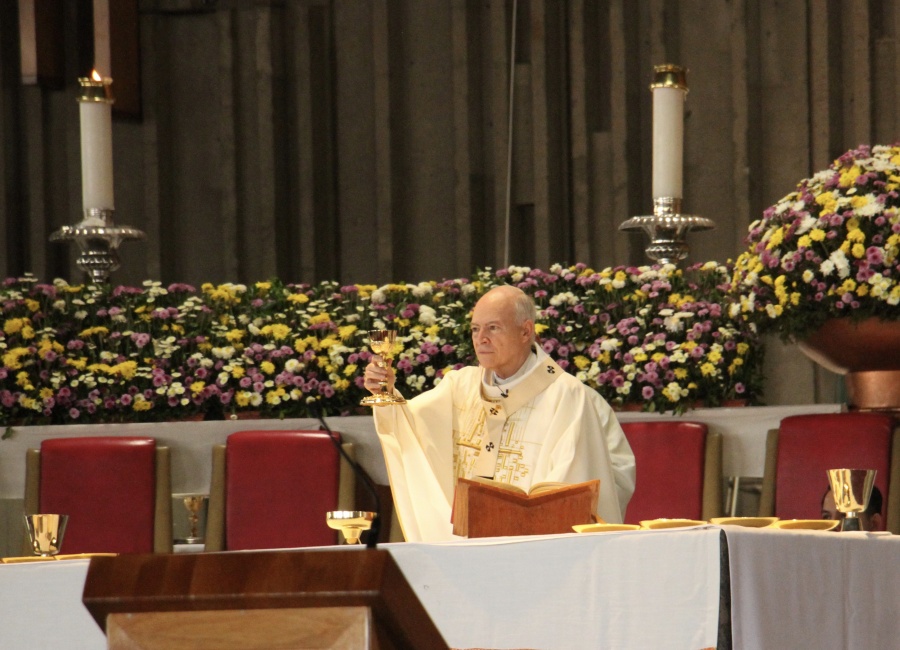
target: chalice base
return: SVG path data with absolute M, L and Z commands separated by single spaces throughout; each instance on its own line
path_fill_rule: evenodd
M 840 531 L 844 532 L 861 531 L 860 518 L 853 513 L 854 517 L 849 513 L 842 519 Z
M 361 400 L 360 404 L 364 406 L 382 406 L 407 403 L 403 397 L 387 393 L 371 394 Z

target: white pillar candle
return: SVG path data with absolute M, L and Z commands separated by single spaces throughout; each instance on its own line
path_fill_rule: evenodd
M 687 90 L 684 80 L 684 70 L 675 65 L 655 66 L 656 78 L 651 87 L 653 98 L 652 179 L 652 191 L 653 199 L 664 197 L 683 198 L 683 150 L 684 128 L 684 103 Z
M 80 114 L 82 180 L 83 208 L 86 214 L 91 209 L 114 210 L 113 185 L 112 128 L 111 112 L 113 100 L 110 87 L 112 80 L 108 78 L 101 78 L 95 71 L 91 79 L 80 78 L 81 94 L 78 98 Z

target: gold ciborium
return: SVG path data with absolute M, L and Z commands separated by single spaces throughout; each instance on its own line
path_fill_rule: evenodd
M 56 556 L 60 551 L 69 515 L 51 514 L 25 514 L 25 524 L 29 537 L 34 555 L 44 557 Z
M 366 511 L 331 511 L 326 513 L 326 518 L 327 524 L 330 528 L 341 531 L 345 539 L 347 544 L 358 544 L 363 531 L 370 530 L 373 522 L 378 515 L 374 512 Z
M 369 347 L 380 359 L 377 363 L 380 368 L 390 368 L 393 359 L 397 333 L 395 330 L 373 330 L 368 332 Z M 386 380 L 379 383 L 380 391 L 361 399 L 361 405 L 368 406 L 379 406 L 405 403 L 405 398 L 388 392 Z
M 841 525 L 841 531 L 858 531 L 862 529 L 859 518 L 860 513 L 864 512 L 868 505 L 874 485 L 876 470 L 840 468 L 827 470 L 828 477 L 832 488 L 836 509 L 844 515 Z

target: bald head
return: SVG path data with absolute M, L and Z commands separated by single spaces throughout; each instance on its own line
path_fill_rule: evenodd
M 536 311 L 533 300 L 520 289 L 506 284 L 492 289 L 481 297 L 475 307 L 472 318 L 472 335 L 474 347 L 481 366 L 494 371 L 501 378 L 509 377 L 517 371 L 527 358 L 534 340 L 534 326 Z

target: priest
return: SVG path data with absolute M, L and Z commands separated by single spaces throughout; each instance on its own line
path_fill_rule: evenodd
M 573 483 L 600 479 L 599 516 L 608 523 L 621 523 L 635 484 L 635 458 L 611 407 L 599 394 L 563 370 L 535 343 L 536 308 L 531 298 L 518 288 L 506 285 L 490 289 L 475 305 L 470 328 L 479 364 L 447 373 L 435 388 L 410 400 L 406 404 L 374 407 L 374 420 L 386 462 L 398 518 L 406 540 L 431 542 L 453 540 L 451 515 L 456 479 L 481 476 L 516 485 L 527 491 L 532 484 L 547 481 Z M 389 391 L 395 391 L 393 369 L 381 367 L 374 359 L 365 369 L 365 387 L 374 394 L 386 380 Z

